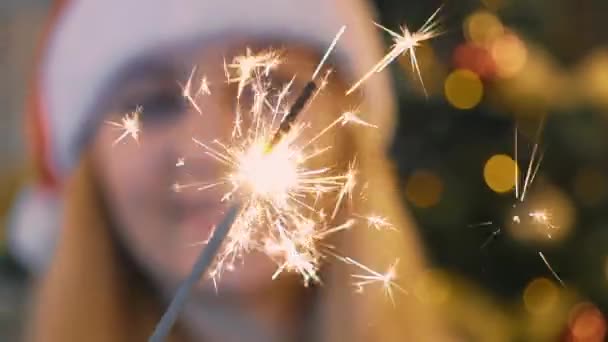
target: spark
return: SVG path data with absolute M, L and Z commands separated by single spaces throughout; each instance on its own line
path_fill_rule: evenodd
M 484 249 L 501 234 L 502 230 L 501 228 L 497 228 L 496 230 L 492 231 L 492 232 L 480 247 L 480 249 Z
M 320 62 L 315 70 L 312 75 L 311 79 L 314 80 L 324 64 L 327 59 L 335 47 L 340 38 L 345 31 L 346 27 L 347 26 L 342 26 L 341 28 L 326 51 Z
M 532 218 L 532 222 L 536 224 L 539 224 L 545 227 L 547 231 L 547 237 L 552 238 L 551 232 L 549 231 L 560 228 L 553 224 L 551 218 L 551 214 L 545 210 L 536 210 L 529 213 L 527 214 Z
M 346 196 L 349 196 L 352 200 L 352 197 L 350 197 L 352 194 L 356 184 L 357 184 L 356 179 L 357 171 L 355 167 L 356 161 L 357 160 L 353 160 L 350 164 L 347 172 L 344 176 L 344 181 L 339 192 L 335 206 L 332 215 L 331 214 L 332 219 L 335 218 L 339 210 L 341 204 Z
M 514 178 L 514 184 L 515 202 L 512 208 L 517 208 L 520 203 L 526 203 L 526 194 L 533 183 L 543 160 L 544 153 L 539 153 L 540 141 L 545 121 L 545 117 L 543 117 L 537 129 L 535 140 L 526 172 L 523 178 L 523 184 L 520 186 L 520 177 L 518 163 L 518 128 L 516 124 L 514 131 L 514 161 L 515 165 Z M 551 213 L 546 209 L 533 209 L 524 214 L 511 216 L 511 220 L 513 224 L 522 224 L 522 222 L 526 222 L 542 226 L 545 230 L 547 238 L 552 239 L 552 231 L 560 228 L 553 223 Z M 565 284 L 555 271 L 546 258 L 543 253 L 539 251 L 538 253 L 543 262 L 555 278 L 565 287 Z M 480 247 L 483 249 L 504 231 L 501 227 L 497 227 Z M 491 220 L 474 226 L 490 226 L 494 227 L 494 223 Z M 523 221 L 527 217 L 530 221 Z
M 486 239 L 479 248 L 482 250 L 484 249 L 492 242 L 501 234 L 502 230 L 500 227 L 495 227 L 495 223 L 492 221 L 485 221 L 487 222 L 482 222 L 475 224 L 471 224 L 470 223 L 469 228 L 483 227 L 490 227 L 495 228 Z
M 118 138 L 114 140 L 113 145 L 115 145 L 121 141 L 125 138 L 130 135 L 134 141 L 139 142 L 139 135 L 141 128 L 140 116 L 142 112 L 142 106 L 137 106 L 135 110 L 131 112 L 124 115 L 121 119 L 120 123 L 112 121 L 106 121 L 106 123 L 117 128 L 122 130 L 123 132 Z
M 514 180 L 513 182 L 514 186 L 515 202 L 512 208 L 516 208 L 526 201 L 528 190 L 532 185 L 539 170 L 542 162 L 544 153 L 539 153 L 541 133 L 544 126 L 544 117 L 537 129 L 535 142 L 533 146 L 529 162 L 526 168 L 526 172 L 523 176 L 523 185 L 521 185 L 521 176 L 519 172 L 518 147 L 518 140 L 519 132 L 517 124 L 514 129 Z M 547 228 L 547 230 L 559 228 L 552 223 L 550 213 L 544 209 L 534 209 L 522 215 L 516 214 L 511 216 L 511 222 L 515 224 L 519 224 L 530 221 L 524 221 L 525 217 L 529 217 L 533 224 L 539 224 Z M 493 226 L 494 224 L 491 220 L 474 226 Z M 501 229 L 494 231 L 493 236 L 497 232 L 501 232 Z M 551 238 L 550 232 L 548 232 L 548 237 Z
M 277 51 L 271 50 L 257 54 L 253 54 L 251 49 L 247 47 L 245 55 L 236 56 L 230 64 L 225 65 L 225 72 L 229 83 L 238 83 L 238 88 L 237 99 L 239 99 L 246 85 L 257 76 L 255 72 L 261 72 L 263 75 L 268 76 L 269 72 L 281 63 L 281 56 Z M 228 69 L 236 69 L 237 77 L 232 77 Z
M 200 107 L 195 100 L 195 99 L 192 95 L 192 86 L 193 78 L 197 69 L 194 66 L 187 81 L 182 87 L 182 96 L 189 101 L 189 102 L 198 113 L 202 115 L 202 111 Z
M 356 157 L 343 167 L 323 165 L 319 161 L 334 147 L 324 143 L 331 140 L 332 132 L 346 125 L 357 125 L 372 129 L 377 127 L 358 116 L 354 110 L 344 112 L 318 132 L 306 133 L 314 127 L 311 123 L 294 121 L 295 115 L 285 108 L 284 100 L 291 89 L 295 77 L 281 87 L 272 88 L 272 71 L 280 62 L 277 52 L 269 50 L 257 54 L 248 48 L 245 55 L 233 58 L 232 63 L 224 65 L 227 81 L 239 84 L 235 102 L 233 132 L 239 131 L 226 140 L 202 141 L 193 137 L 193 142 L 224 169 L 219 178 L 211 182 L 199 182 L 173 185 L 176 192 L 192 188 L 201 191 L 219 188 L 218 202 L 227 202 L 237 197 L 242 206 L 208 275 L 216 285 L 224 271 L 232 271 L 246 254 L 255 251 L 265 254 L 278 265 L 271 278 L 275 279 L 285 272 L 301 274 L 304 285 L 322 282 L 319 272 L 323 260 L 329 257 L 356 266 L 366 273 L 354 275 L 361 287 L 377 282 L 382 283 L 385 293 L 394 303 L 395 273 L 396 263 L 385 273 L 380 273 L 350 258 L 339 257 L 334 248 L 325 241 L 328 236 L 350 230 L 360 221 L 377 230 L 395 229 L 387 218 L 377 215 L 358 215 L 336 219 L 345 200 L 351 200 L 357 186 Z M 238 98 L 245 89 L 252 92 L 253 100 L 246 109 Z M 312 76 L 313 81 L 326 59 L 327 53 Z M 334 206 L 330 215 L 324 213 L 328 203 Z M 314 85 L 307 85 L 309 93 L 320 90 Z M 331 45 L 331 50 L 343 32 L 342 28 Z M 305 110 L 305 103 L 300 103 L 301 109 Z M 309 94 L 310 101 L 315 98 Z M 329 135 L 329 139 L 321 139 Z
M 185 159 L 183 157 L 179 157 L 181 158 L 178 158 L 176 163 L 175 166 L 177 167 L 181 167 L 185 165 Z
M 538 253 L 540 257 L 546 266 L 550 271 L 555 278 L 555 279 L 559 281 L 560 284 L 564 287 L 566 287 L 565 283 L 563 281 L 555 271 L 542 252 L 539 251 Z
M 538 127 L 536 134 L 535 142 L 533 146 L 532 152 L 525 177 L 523 187 L 521 194 L 519 198 L 520 202 L 524 201 L 526 197 L 527 191 L 529 187 L 533 182 L 542 162 L 543 154 L 542 152 L 540 156 L 537 161 L 536 157 L 538 153 L 540 140 L 544 126 L 545 118 L 543 117 Z M 519 182 L 519 177 L 516 173 L 516 182 Z M 517 158 L 516 161 L 517 164 Z
M 317 197 L 335 193 L 345 196 L 353 186 L 351 175 L 353 171 L 341 174 L 328 167 L 310 168 L 306 166 L 305 162 L 324 154 L 328 149 L 317 149 L 299 150 L 295 142 L 301 135 L 304 129 L 301 125 L 290 131 L 270 152 L 265 148 L 273 130 L 262 123 L 252 123 L 260 126 L 257 134 L 226 144 L 216 141 L 211 145 L 195 139 L 195 143 L 203 148 L 205 154 L 210 156 L 229 170 L 218 182 L 207 185 L 206 189 L 221 186 L 229 188 L 222 197 L 222 201 L 237 196 L 244 199 L 244 206 L 227 238 L 226 248 L 220 255 L 218 264 L 220 268 L 231 265 L 248 251 L 256 250 L 264 252 L 280 264 L 273 278 L 285 271 L 296 271 L 302 275 L 306 285 L 311 281 L 318 282 L 320 278 L 316 274 L 321 256 L 313 243 L 316 239 L 312 233 L 327 229 L 330 223 L 310 219 L 321 210 L 313 205 Z M 246 132 L 256 132 L 249 128 Z M 335 202 L 338 207 L 341 199 Z
M 382 230 L 397 230 L 393 225 L 391 222 L 389 222 L 387 218 L 377 215 L 370 215 L 366 216 L 359 216 L 359 217 L 364 219 L 367 223 L 368 227 L 379 231 Z
M 518 172 L 518 148 L 517 144 L 518 134 L 518 129 L 516 124 L 514 140 L 515 138 L 514 154 L 515 170 L 514 179 L 516 200 L 521 203 L 525 202 L 526 196 L 529 189 L 533 183 L 543 160 L 544 153 L 539 153 L 540 143 L 541 137 L 545 122 L 545 118 L 543 117 L 536 131 L 535 142 L 533 146 L 531 155 L 524 178 L 522 189 L 519 191 L 520 176 Z M 551 214 L 545 209 L 533 209 L 527 213 L 533 224 L 541 225 L 546 228 L 546 233 L 548 238 L 552 238 L 551 231 L 552 230 L 560 228 L 552 223 Z M 516 215 L 512 217 L 514 223 L 519 224 L 522 222 L 522 217 Z
M 384 273 L 379 272 L 372 269 L 349 257 L 345 257 L 335 256 L 347 264 L 353 265 L 365 273 L 352 274 L 351 277 L 355 279 L 353 283 L 357 292 L 362 293 L 366 287 L 378 284 L 380 285 L 386 297 L 390 299 L 391 303 L 395 306 L 394 291 L 396 290 L 405 294 L 409 293 L 396 282 L 397 278 L 397 274 L 396 270 L 400 259 L 396 259 L 387 269 Z
M 490 226 L 494 224 L 494 222 L 490 221 L 485 221 L 487 222 L 482 222 L 474 224 L 470 224 L 469 227 L 472 228 L 477 227 Z
M 389 52 L 346 92 L 346 95 L 349 95 L 374 74 L 380 72 L 401 55 L 409 54 L 412 70 L 416 73 L 422 85 L 423 89 L 426 95 L 426 91 L 416 55 L 416 49 L 424 41 L 437 37 L 441 33 L 438 29 L 439 21 L 435 20 L 436 16 L 442 7 L 439 7 L 416 32 L 411 32 L 405 24 L 401 27 L 401 34 L 393 31 L 377 23 L 375 25 L 389 34 L 393 40 L 393 44 Z
M 210 84 L 206 76 L 203 76 L 201 80 L 201 82 L 197 94 L 202 95 L 211 95 Z
M 283 105 L 283 101 L 287 95 L 288 95 L 293 84 L 295 80 L 295 75 L 288 83 L 283 86 L 281 90 L 276 97 L 277 98 L 275 108 L 274 106 L 273 113 L 275 114 L 272 119 L 271 125 L 274 125 L 275 121 L 278 116 L 281 116 L 281 121 L 288 113 L 289 109 L 281 110 L 281 105 Z M 283 113 L 283 115 L 279 114 Z
M 341 123 L 343 126 L 349 123 L 355 123 L 355 124 L 367 127 L 373 128 L 377 128 L 378 126 L 372 124 L 365 121 L 361 119 L 357 116 L 356 111 L 346 111 L 341 117 Z

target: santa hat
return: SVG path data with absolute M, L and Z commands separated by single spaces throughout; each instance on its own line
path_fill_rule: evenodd
M 24 192 L 16 203 L 9 227 L 10 246 L 18 258 L 34 269 L 39 269 L 48 258 L 61 221 L 59 195 L 62 184 L 76 164 L 86 143 L 85 137 L 94 135 L 98 118 L 94 118 L 94 105 L 101 92 L 124 66 L 150 51 L 175 42 L 216 37 L 223 34 L 243 32 L 253 39 L 257 37 L 294 41 L 316 47 L 327 47 L 341 27 L 346 24 L 346 30 L 334 52 L 343 76 L 351 81 L 364 74 L 382 57 L 382 44 L 372 22 L 373 13 L 364 0 L 317 0 L 297 1 L 275 0 L 75 0 L 58 8 L 46 37 L 35 79 L 28 119 L 29 135 L 33 157 L 40 176 L 39 181 Z M 392 137 L 394 100 L 389 77 L 384 71 L 376 74 L 362 86 L 364 119 L 380 127 L 381 132 L 364 137 L 366 148 L 382 152 Z

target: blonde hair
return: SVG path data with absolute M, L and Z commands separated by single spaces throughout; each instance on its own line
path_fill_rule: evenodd
M 162 307 L 160 300 L 139 281 L 125 262 L 109 226 L 90 160 L 86 157 L 81 162 L 66 189 L 65 210 L 65 221 L 51 266 L 40 283 L 33 314 L 29 340 L 34 341 L 146 341 L 160 315 Z M 319 292 L 318 327 L 323 341 L 433 341 L 445 340 L 434 335 L 440 333 L 435 316 L 412 295 L 398 295 L 396 306 L 377 292 L 367 292 L 361 295 L 354 294 L 350 286 L 351 270 L 339 263 L 332 263 L 324 273 L 324 283 Z M 342 253 L 373 267 L 384 267 L 399 258 L 400 285 L 407 289 L 424 268 L 423 257 L 410 217 L 406 215 L 400 199 L 393 168 L 383 155 L 368 153 L 363 146 L 356 146 L 358 153 L 360 179 L 369 182 L 368 199 L 364 201 L 355 197 L 351 210 L 363 213 L 372 213 L 387 217 L 401 232 L 378 232 L 366 227 L 359 227 L 339 238 Z M 180 330 L 177 328 L 172 340 L 181 341 Z M 363 134 L 356 131 L 351 134 Z
M 147 288 L 142 289 L 136 275 L 128 267 L 111 232 L 94 176 L 92 164 L 88 158 L 83 158 L 66 188 L 64 222 L 50 267 L 40 280 L 35 295 L 35 305 L 32 310 L 27 340 L 34 341 L 145 341 L 160 308 L 155 302 L 149 300 L 150 293 Z
M 130 267 L 111 228 L 110 215 L 106 212 L 91 158 L 84 157 L 65 190 L 65 220 L 51 265 L 41 281 L 32 318 L 31 341 L 133 341 L 146 340 L 160 316 L 163 305 L 160 298 L 145 285 L 145 277 L 138 277 L 139 271 L 134 267 Z M 340 137 L 334 158 L 342 160 L 356 155 L 359 182 L 367 184 L 366 197 L 354 196 L 347 209 L 352 213 L 383 216 L 399 231 L 377 231 L 362 224 L 336 239 L 341 254 L 351 257 L 377 270 L 383 270 L 398 259 L 398 284 L 407 291 L 424 270 L 424 258 L 412 218 L 408 215 L 401 198 L 395 170 L 378 141 L 378 131 L 347 125 Z M 354 294 L 351 286 L 353 269 L 345 264 L 335 262 L 325 267 L 314 318 L 322 341 L 444 341 L 435 314 L 412 295 L 396 294 L 396 305 L 383 296 L 380 285 L 361 294 Z M 185 339 L 178 328 L 172 338 L 177 341 Z M 332 120 L 327 115 L 320 120 Z

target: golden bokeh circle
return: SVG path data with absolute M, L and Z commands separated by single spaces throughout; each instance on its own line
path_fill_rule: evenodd
M 490 12 L 481 10 L 473 13 L 466 20 L 464 26 L 465 34 L 468 40 L 481 46 L 486 46 L 490 44 L 504 33 L 504 28 L 500 20 L 493 14 Z
M 408 200 L 417 207 L 422 208 L 428 208 L 436 205 L 440 201 L 443 189 L 443 184 L 439 176 L 438 176 L 433 172 L 429 170 L 417 170 L 408 178 L 406 186 L 405 193 Z
M 519 170 L 517 165 L 513 159 L 509 156 L 504 154 L 496 154 L 489 158 L 485 164 L 483 172 L 486 184 L 494 191 L 498 193 L 503 193 L 512 190 L 515 185 L 516 178 L 519 174 Z
M 451 105 L 459 109 L 470 109 L 476 106 L 481 101 L 483 94 L 483 85 L 478 75 L 470 70 L 462 69 L 457 69 L 448 75 L 445 81 L 444 86 L 445 97 Z
M 523 297 L 524 305 L 529 312 L 533 314 L 542 314 L 549 313 L 557 306 L 559 299 L 559 290 L 553 282 L 545 278 L 537 278 L 530 282 L 524 291 Z

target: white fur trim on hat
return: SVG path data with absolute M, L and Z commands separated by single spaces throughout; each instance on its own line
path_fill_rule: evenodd
M 22 191 L 14 202 L 8 222 L 8 229 L 7 233 L 8 247 L 12 255 L 29 270 L 37 273 L 46 268 L 55 245 L 58 234 L 61 208 L 61 204 L 55 191 L 38 189 L 28 187 Z
M 73 167 L 82 148 L 78 141 L 93 106 L 101 90 L 112 76 L 127 62 L 153 48 L 178 41 L 218 36 L 225 32 L 243 32 L 250 36 L 271 36 L 275 38 L 296 39 L 321 46 L 328 46 L 342 25 L 348 27 L 337 46 L 335 53 L 354 79 L 361 76 L 381 58 L 382 46 L 372 20 L 374 14 L 363 0 L 308 0 L 304 1 L 264 0 L 75 0 L 60 18 L 45 55 L 41 86 L 41 93 L 46 106 L 51 169 L 59 181 Z M 380 134 L 382 146 L 392 137 L 393 119 L 393 96 L 388 75 L 383 72 L 374 75 L 362 88 L 365 96 L 364 110 L 373 109 L 373 115 L 365 117 L 385 131 Z

